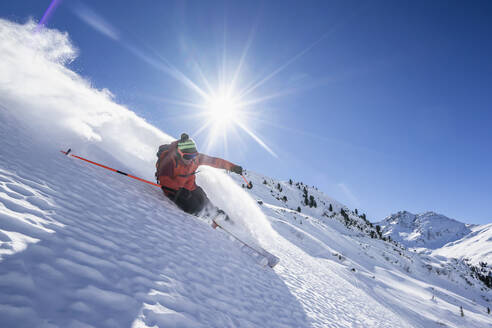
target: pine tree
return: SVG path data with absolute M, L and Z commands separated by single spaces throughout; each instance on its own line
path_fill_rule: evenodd
M 378 225 L 376 225 L 376 231 L 378 234 L 380 238 L 382 238 L 381 227 Z
M 297 211 L 300 212 L 301 212 L 301 210 L 300 206 L 298 206 Z
M 292 179 L 289 179 L 289 184 L 292 185 L 293 183 Z
M 487 307 L 487 313 L 490 314 L 490 309 L 491 308 Z
M 330 204 L 329 207 L 329 211 L 332 212 L 333 210 L 332 204 Z
M 355 214 L 358 215 L 358 211 L 356 207 L 355 212 Z
M 343 208 L 341 208 L 340 213 L 344 219 L 344 221 L 346 226 L 349 226 L 350 220 L 348 215 Z
M 309 200 L 309 206 L 312 208 L 313 207 L 315 203 L 314 196 L 312 195 L 310 195 Z
M 464 317 L 464 314 L 462 306 L 460 306 L 460 311 L 461 317 Z

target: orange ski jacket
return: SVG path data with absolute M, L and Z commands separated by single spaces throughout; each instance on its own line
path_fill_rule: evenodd
M 170 145 L 169 149 L 161 154 L 156 164 L 158 183 L 165 187 L 163 188 L 166 194 L 174 192 L 182 188 L 192 191 L 196 189 L 195 176 L 197 168 L 201 165 L 206 165 L 227 170 L 231 170 L 235 165 L 235 164 L 222 159 L 205 155 L 200 153 L 186 165 L 177 151 L 177 140 Z

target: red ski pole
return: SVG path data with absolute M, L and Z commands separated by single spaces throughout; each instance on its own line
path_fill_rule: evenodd
M 246 182 L 247 186 L 248 189 L 252 189 L 252 187 L 251 182 L 248 182 L 246 178 L 245 179 L 244 175 L 241 174 L 241 176 L 244 180 Z
M 59 151 L 62 153 L 68 156 L 76 158 L 89 163 L 106 169 L 115 172 L 129 177 L 142 182 L 150 184 L 157 187 L 162 187 L 162 185 L 137 177 L 127 173 L 123 172 L 93 161 L 87 159 L 73 154 L 71 154 L 71 149 L 66 150 L 68 151 Z M 248 190 L 249 189 L 253 188 L 252 187 L 251 183 L 247 181 L 245 177 L 241 175 L 245 182 L 246 182 Z
M 76 158 L 89 163 L 106 169 L 115 172 L 129 177 L 155 186 L 158 187 L 162 187 L 162 185 L 154 183 L 144 179 L 134 176 L 118 170 L 112 168 L 92 161 L 76 155 L 72 154 L 70 154 L 72 149 L 68 149 L 65 153 L 65 151 L 59 151 L 66 155 L 72 157 Z

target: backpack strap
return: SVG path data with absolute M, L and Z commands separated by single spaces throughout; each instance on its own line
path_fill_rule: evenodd
M 181 177 L 188 177 L 196 174 L 200 172 L 199 171 L 195 171 L 194 172 L 187 174 L 183 174 L 177 176 Z

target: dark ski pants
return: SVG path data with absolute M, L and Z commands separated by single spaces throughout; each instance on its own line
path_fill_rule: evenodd
M 207 196 L 201 187 L 197 187 L 196 189 L 192 191 L 182 188 L 175 192 L 165 192 L 166 196 L 172 200 L 176 205 L 184 211 L 191 214 L 197 215 L 203 210 L 209 207 L 213 207 L 211 203 Z

